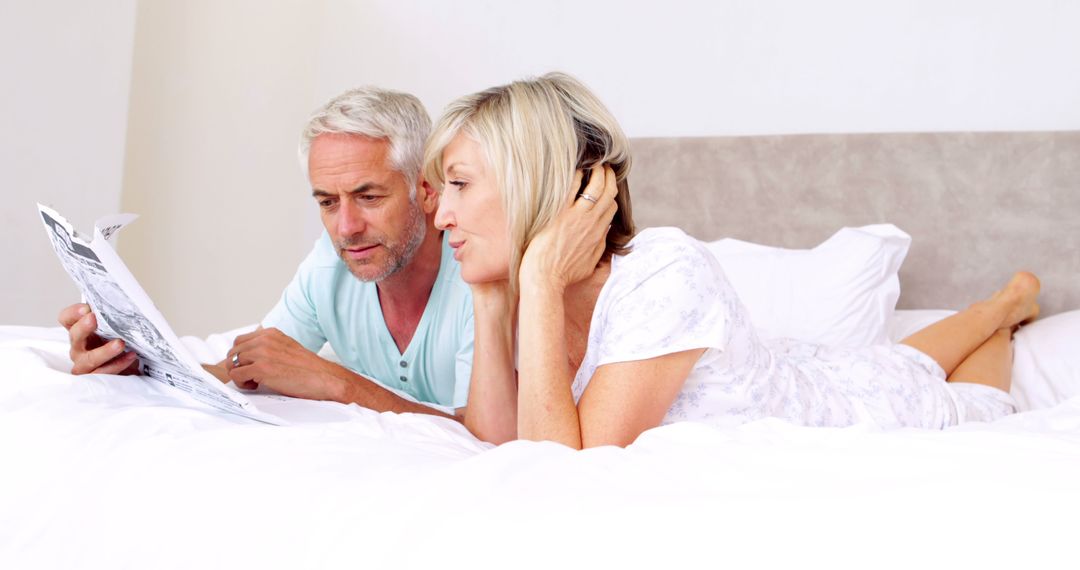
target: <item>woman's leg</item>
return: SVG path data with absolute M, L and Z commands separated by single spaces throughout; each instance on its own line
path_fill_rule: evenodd
M 904 339 L 900 342 L 917 349 L 933 358 L 944 370 L 947 377 L 951 377 L 961 364 L 986 343 L 1002 329 L 1008 331 L 1023 322 L 1035 318 L 1039 310 L 1036 301 L 1040 286 L 1038 279 L 1031 273 L 1021 272 L 1014 275 L 1007 285 L 988 299 L 974 304 L 965 310 L 919 331 Z M 999 344 L 991 344 L 989 348 L 996 350 Z M 999 360 L 987 357 L 986 362 Z M 965 381 L 975 381 L 974 377 Z
M 983 384 L 1009 392 L 1011 385 L 1011 376 L 1013 355 L 1011 339 L 1012 335 L 1011 329 L 999 329 L 985 342 L 964 360 L 960 364 L 946 380 L 950 382 L 965 382 Z

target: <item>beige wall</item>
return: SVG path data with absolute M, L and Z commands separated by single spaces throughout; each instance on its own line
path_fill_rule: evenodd
M 37 216 L 35 202 L 51 205 L 88 233 L 97 217 L 116 213 L 120 204 L 135 7 L 135 0 L 103 0 L 97 3 L 80 0 L 0 1 L 0 221 L 0 324 L 54 326 L 59 308 L 79 300 L 78 291 L 56 259 Z
M 181 2 L 158 0 L 138 3 L 127 148 L 123 186 L 123 209 L 142 216 L 123 233 L 119 251 L 178 334 L 203 335 L 255 322 L 269 310 L 312 243 L 303 237 L 306 214 L 314 215 L 306 181 L 296 159 L 297 135 L 313 105 L 313 48 L 322 14 L 319 2 L 283 2 L 198 0 Z

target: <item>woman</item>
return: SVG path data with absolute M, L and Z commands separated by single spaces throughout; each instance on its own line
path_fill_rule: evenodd
M 443 187 L 435 225 L 446 231 L 474 297 L 476 338 L 469 406 L 501 422 L 504 439 L 554 440 L 575 448 L 629 444 L 646 429 L 678 419 L 737 423 L 771 415 L 806 425 L 839 426 L 870 420 L 889 425 L 940 428 L 967 420 L 990 420 L 1016 411 L 1009 393 L 1012 329 L 1037 315 L 1038 279 L 1020 272 L 997 294 L 892 346 L 843 349 L 788 341 L 764 342 L 756 336 L 746 312 L 715 259 L 696 241 L 674 228 L 650 229 L 635 235 L 626 180 L 630 166 L 629 144 L 613 117 L 592 93 L 568 75 L 551 74 L 469 95 L 451 104 L 428 141 L 426 179 Z M 582 169 L 592 173 L 583 192 L 579 192 Z

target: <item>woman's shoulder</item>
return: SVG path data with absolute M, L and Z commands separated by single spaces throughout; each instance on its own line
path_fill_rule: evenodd
M 624 293 L 637 288 L 646 282 L 669 282 L 675 285 L 689 281 L 715 280 L 719 273 L 719 266 L 716 260 L 700 242 L 680 229 L 671 227 L 645 228 L 629 242 L 630 250 L 627 254 L 612 257 L 612 278 L 616 280 L 618 289 Z
M 613 263 L 621 265 L 643 265 L 647 266 L 668 265 L 679 262 L 703 263 L 715 259 L 700 241 L 688 235 L 682 229 L 671 227 L 647 228 L 639 233 L 629 242 L 630 249 L 629 253 L 614 258 Z
M 641 232 L 630 242 L 631 250 L 625 255 L 613 258 L 611 272 L 597 305 L 597 327 L 590 332 L 590 343 L 595 343 L 599 363 L 644 359 L 692 348 L 723 347 L 727 307 L 722 298 L 724 280 L 714 257 L 696 240 L 678 228 L 651 228 Z

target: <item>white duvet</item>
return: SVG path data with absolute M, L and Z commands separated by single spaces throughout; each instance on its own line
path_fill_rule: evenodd
M 802 428 L 769 419 L 726 430 L 686 423 L 649 430 L 629 449 L 603 448 L 578 453 L 551 443 L 516 442 L 496 447 L 479 442 L 457 423 L 429 416 L 380 414 L 357 407 L 253 395 L 256 405 L 295 421 L 288 428 L 262 425 L 188 404 L 165 387 L 131 378 L 70 376 L 63 333 L 58 329 L 0 327 L 0 568 L 386 568 L 409 567 L 589 568 L 640 567 L 1076 568 L 1080 563 L 1080 397 L 989 424 L 967 424 L 944 431 Z M 189 340 L 195 350 L 218 350 Z

